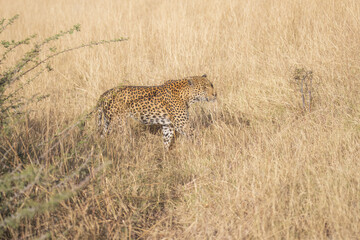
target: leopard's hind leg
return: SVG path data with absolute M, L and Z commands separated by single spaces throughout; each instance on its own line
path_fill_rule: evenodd
M 111 132 L 111 128 L 110 123 L 111 125 L 111 117 L 109 114 L 107 117 L 105 113 L 103 118 L 104 122 L 104 126 L 103 126 L 101 135 L 103 138 L 104 134 L 105 136 L 109 134 Z
M 101 129 L 102 123 L 103 109 L 99 107 L 97 109 L 97 115 L 96 122 L 97 128 L 99 132 L 102 132 L 102 127 Z
M 96 125 L 97 123 L 97 129 L 102 138 L 103 137 L 109 134 L 111 130 L 110 126 L 111 120 L 111 114 L 110 114 L 103 109 L 102 107 L 98 107 L 97 112 Z
M 168 125 L 163 125 L 162 128 L 163 136 L 163 140 L 164 146 L 166 150 L 170 150 L 173 144 L 174 140 L 174 136 L 175 132 L 174 131 L 174 127 L 170 124 Z

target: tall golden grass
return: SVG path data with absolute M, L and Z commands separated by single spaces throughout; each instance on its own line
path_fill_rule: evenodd
M 19 122 L 12 141 L 2 144 L 3 148 L 24 146 L 39 138 L 46 141 L 91 109 L 102 92 L 119 84 L 144 85 L 157 85 L 166 80 L 206 73 L 218 92 L 218 103 L 197 104 L 191 108 L 191 119 L 196 130 L 196 139 L 192 143 L 180 136 L 173 151 L 165 152 L 161 142 L 161 135 L 133 122 L 126 134 L 116 133 L 104 140 L 97 135 L 93 121 L 88 121 L 84 129 L 76 129 L 61 140 L 55 150 L 50 151 L 51 145 L 44 146 L 45 157 L 41 164 L 56 166 L 64 174 L 88 158 L 95 163 L 86 170 L 91 173 L 95 171 L 96 163 L 110 162 L 111 166 L 52 212 L 41 213 L 31 220 L 23 220 L 20 227 L 8 233 L 15 238 L 30 238 L 49 235 L 56 239 L 117 238 L 256 239 L 354 239 L 360 236 L 360 4 L 357 0 L 299 0 L 295 1 L 265 0 L 127 1 L 92 1 L 0 0 L 0 16 L 8 18 L 18 13 L 21 17 L 10 29 L 1 35 L 1 39 L 20 39 L 35 33 L 42 39 L 80 22 L 82 28 L 81 32 L 63 39 L 56 45 L 59 49 L 93 40 L 129 37 L 129 41 L 85 49 L 63 55 L 51 62 L 54 71 L 44 74 L 24 90 L 23 95 L 29 97 L 37 93 L 51 94 L 48 98 L 39 103 L 28 106 L 32 111 L 25 121 Z M 313 71 L 312 110 L 304 111 L 299 87 L 294 82 L 294 70 L 302 68 Z M 34 160 L 40 156 L 32 155 L 29 159 Z

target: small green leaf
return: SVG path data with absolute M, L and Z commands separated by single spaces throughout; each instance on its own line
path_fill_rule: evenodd
M 6 48 L 7 48 L 12 44 L 8 41 L 2 40 L 1 43 L 5 49 Z

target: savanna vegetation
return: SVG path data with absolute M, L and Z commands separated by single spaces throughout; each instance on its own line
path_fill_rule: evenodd
M 0 143 L 0 239 L 7 239 L 184 239 L 352 239 L 360 236 L 360 3 L 356 0 L 301 0 L 293 1 L 268 0 L 124 1 L 65 0 L 57 1 L 0 0 L 0 64 L 0 108 L 1 112 Z M 130 120 L 125 132 L 116 131 L 104 140 L 98 136 L 92 112 L 100 93 L 119 85 L 158 85 L 166 80 L 205 74 L 213 82 L 218 94 L 217 103 L 200 103 L 191 107 L 190 117 L 196 133 L 192 141 L 179 136 L 173 149 L 167 153 L 163 148 L 161 131 Z

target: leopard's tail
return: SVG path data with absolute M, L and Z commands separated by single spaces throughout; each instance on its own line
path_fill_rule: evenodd
M 95 119 L 98 130 L 100 130 L 102 125 L 103 113 L 103 108 L 98 106 L 96 109 L 97 113 L 96 119 Z
M 96 112 L 97 116 L 96 114 L 95 120 L 95 124 L 97 127 L 98 131 L 100 131 L 102 126 L 102 121 L 104 113 L 103 111 L 103 107 L 100 101 L 99 101 L 96 106 L 94 110 L 92 111 L 95 112 Z

